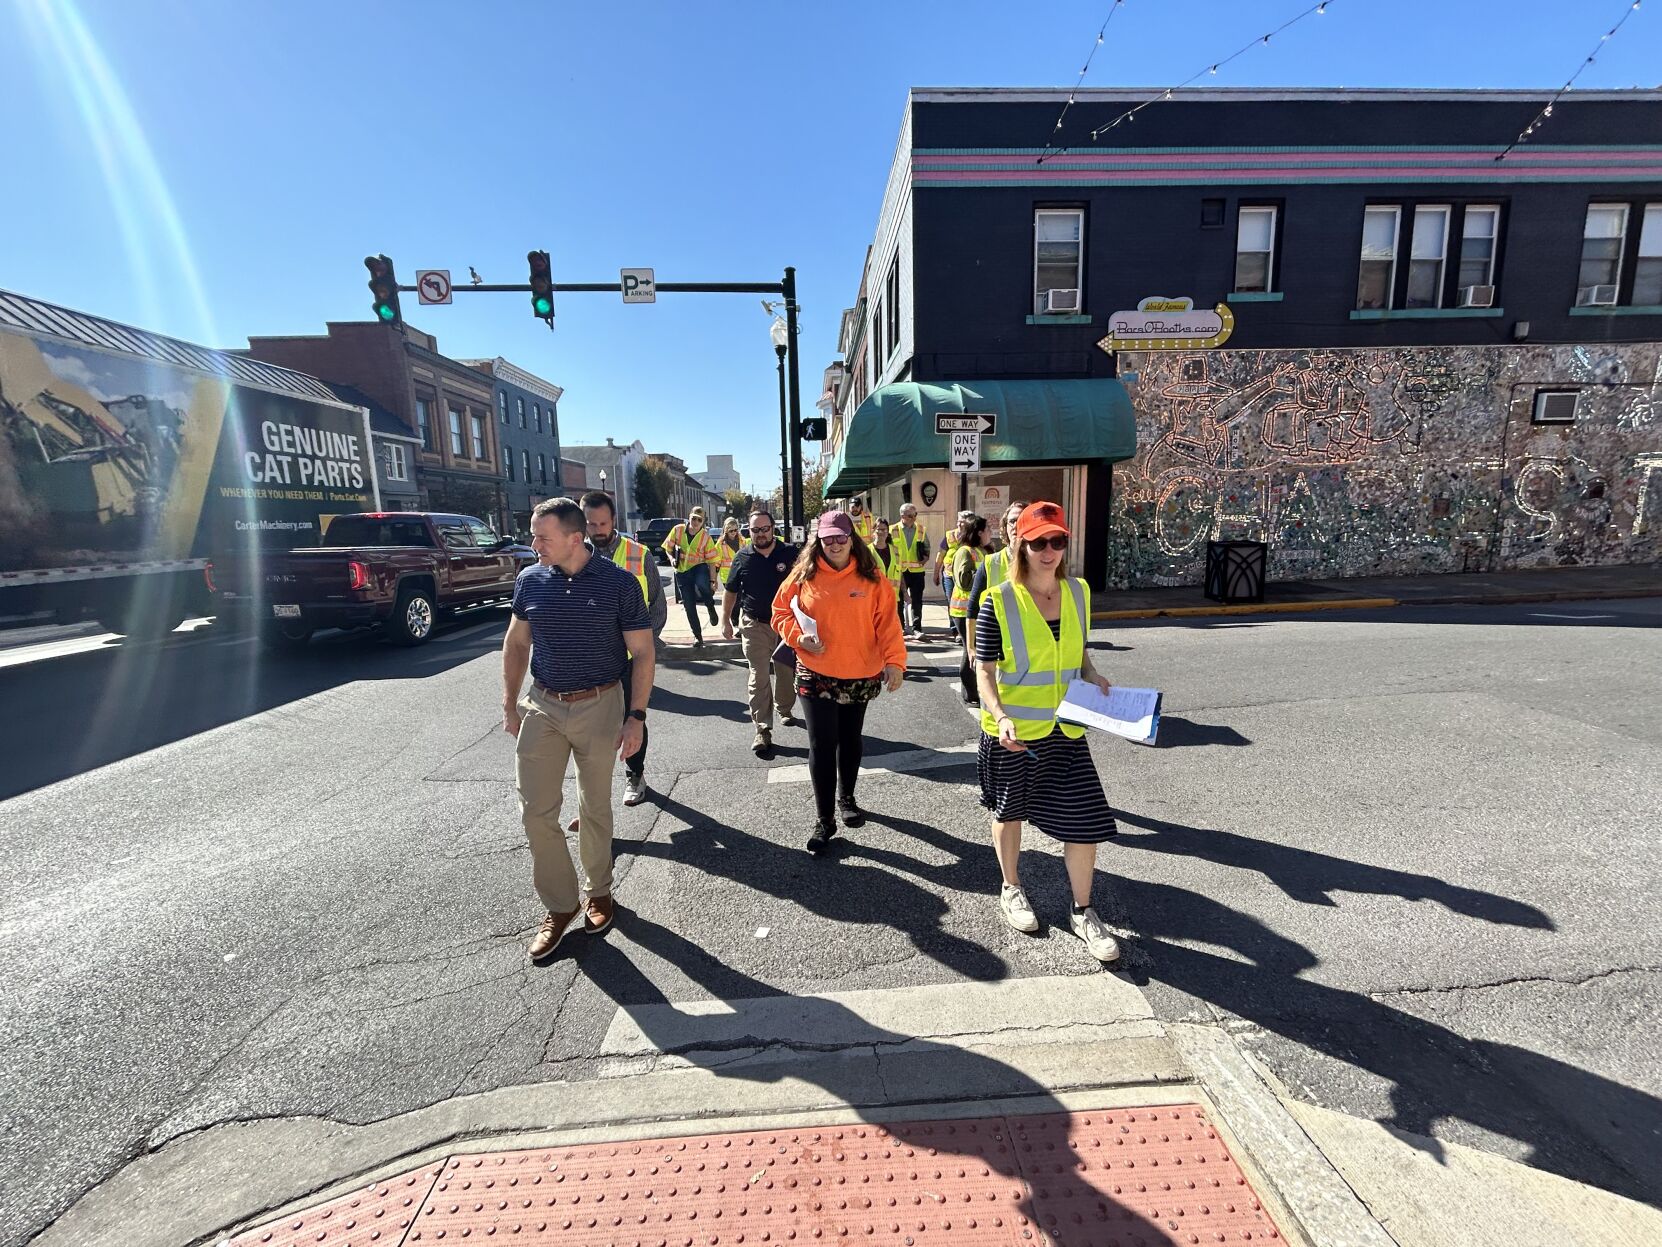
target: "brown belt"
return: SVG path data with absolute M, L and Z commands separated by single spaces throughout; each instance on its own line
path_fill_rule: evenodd
M 590 700 L 618 686 L 619 681 L 615 680 L 603 685 L 588 689 L 569 692 L 556 692 L 534 681 L 534 689 L 551 699 L 566 703 Z

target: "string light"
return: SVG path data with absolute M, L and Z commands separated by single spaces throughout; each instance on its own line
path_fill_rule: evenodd
M 1104 45 L 1106 30 L 1116 14 L 1123 5 L 1126 0 L 1114 0 L 1099 30 L 1092 48 L 1080 72 L 1074 90 L 1069 93 L 1067 100 L 1057 120 L 1053 133 L 1061 133 L 1067 113 L 1075 103 L 1075 94 L 1084 81 L 1097 51 Z M 1053 140 L 1047 143 L 1045 150 L 1039 157 L 1036 163 L 1042 165 L 1055 148 L 1055 153 L 1060 154 L 1067 149 L 1056 147 Z
M 1090 132 L 1090 141 L 1095 142 L 1101 135 L 1123 123 L 1133 121 L 1136 114 L 1153 103 L 1172 99 L 1174 92 L 1187 86 L 1204 76 L 1215 76 L 1219 70 L 1255 47 L 1269 44 L 1273 35 L 1279 34 L 1306 17 L 1325 13 L 1332 0 L 1321 1 L 1303 10 L 1273 30 L 1252 40 L 1228 56 L 1197 72 L 1178 84 L 1118 115 L 1114 119 Z
M 1587 56 L 1570 77 L 1552 96 L 1546 104 L 1524 128 L 1493 160 L 1498 163 L 1529 138 L 1553 113 L 1554 107 L 1561 97 L 1570 91 L 1576 81 L 1587 68 L 1594 63 L 1603 45 L 1615 36 L 1626 22 L 1641 6 L 1641 0 L 1631 0 L 1629 6 L 1612 28 L 1601 35 L 1591 54 Z

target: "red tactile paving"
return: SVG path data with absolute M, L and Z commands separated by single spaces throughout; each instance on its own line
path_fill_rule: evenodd
M 228 1247 L 379 1247 L 395 1247 L 405 1241 L 405 1236 L 444 1165 L 436 1163 L 373 1184 L 329 1202 L 231 1238 Z
M 1156 1247 L 1247 1243 L 1280 1245 L 1280 1235 L 1200 1106 L 1187 1104 L 1099 1112 L 766 1131 L 463 1155 L 366 1191 L 235 1239 L 235 1247 L 387 1243 L 425 1247 L 492 1241 L 567 1247 L 714 1247 L 846 1243 L 941 1247 Z M 383 1230 L 378 1239 L 347 1237 L 371 1224 Z M 409 1191 L 425 1193 L 412 1220 Z

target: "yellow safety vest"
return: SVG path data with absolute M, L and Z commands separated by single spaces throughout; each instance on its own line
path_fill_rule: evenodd
M 986 562 L 986 591 L 990 591 L 1008 579 L 1010 552 L 1009 547 L 989 556 Z
M 714 544 L 714 552 L 717 563 L 717 572 L 718 582 L 724 585 L 737 553 L 747 547 L 748 542 L 742 539 L 737 551 L 723 539 L 717 539 Z
M 906 542 L 904 525 L 890 526 L 890 544 L 897 552 L 901 572 L 918 572 L 924 569 L 929 544 L 925 529 L 921 525 L 914 527 L 914 534 L 910 543 Z
M 873 555 L 878 561 L 890 581 L 898 584 L 901 576 L 901 559 L 898 548 L 893 539 L 891 529 L 891 537 L 886 551 L 888 558 L 884 561 L 883 554 L 873 544 L 872 551 Z
M 1089 586 L 1071 577 L 1062 581 L 1061 640 L 1054 637 L 1028 589 L 1010 580 L 989 593 L 1000 628 L 1003 654 L 995 669 L 998 697 L 1006 713 L 1014 722 L 1018 739 L 1029 741 L 1047 737 L 1058 725 L 1066 736 L 1076 739 L 1084 734 L 1084 727 L 1056 719 L 1056 713 L 1071 680 L 1078 678 L 1083 664 L 1090 606 Z M 988 710 L 982 710 L 982 732 L 997 737 L 997 721 Z
M 850 515 L 854 531 L 863 541 L 870 542 L 874 533 L 874 518 L 868 509 L 857 517 Z
M 635 577 L 641 588 L 644 601 L 650 602 L 648 571 L 649 556 L 645 546 L 626 537 L 619 537 L 614 546 L 611 555 L 613 562 Z
M 707 526 L 700 529 L 695 537 L 689 539 L 684 522 L 673 527 L 662 547 L 666 552 L 673 552 L 677 560 L 676 572 L 684 572 L 712 560 L 710 531 Z
M 972 546 L 968 547 L 958 546 L 952 557 L 953 590 L 949 602 L 949 617 L 964 618 L 968 616 L 968 609 L 975 572 L 986 556 L 979 547 Z M 967 551 L 971 555 L 967 575 L 960 575 L 958 569 L 958 554 Z

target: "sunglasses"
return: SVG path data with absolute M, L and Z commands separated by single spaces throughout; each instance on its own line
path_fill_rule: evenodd
M 1042 552 L 1053 549 L 1059 552 L 1065 551 L 1068 547 L 1069 540 L 1066 535 L 1056 535 L 1056 536 L 1032 539 L 1027 539 L 1026 544 L 1029 549 L 1038 552 Z
M 827 546 L 839 546 L 848 544 L 851 538 L 845 535 L 837 535 L 835 536 L 821 536 L 820 539 L 821 544 Z

